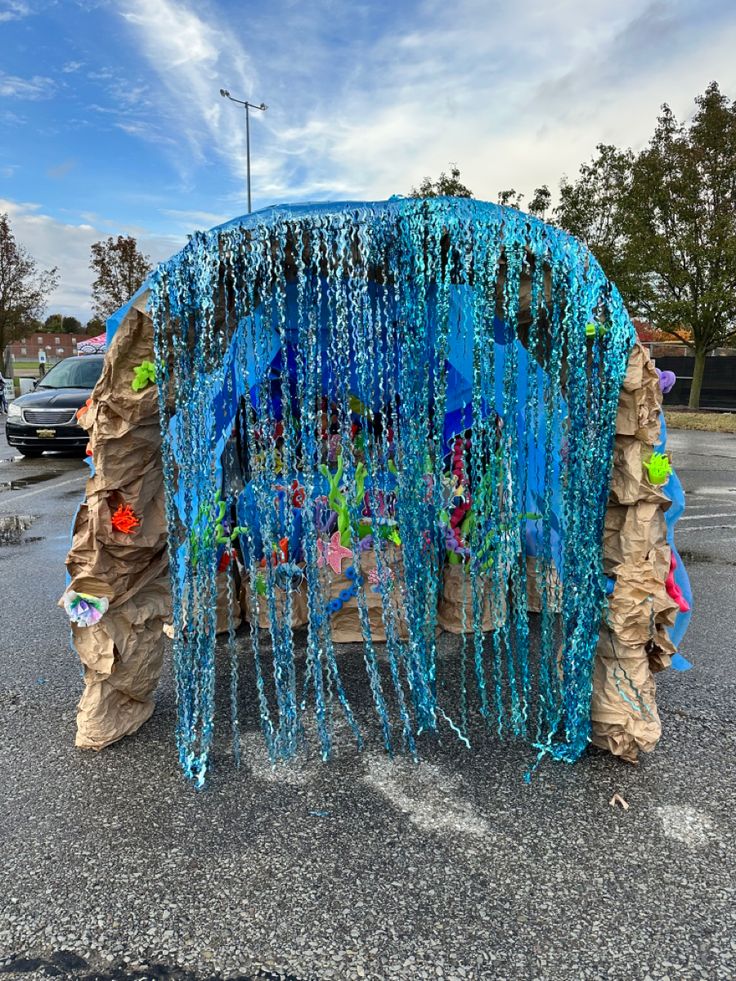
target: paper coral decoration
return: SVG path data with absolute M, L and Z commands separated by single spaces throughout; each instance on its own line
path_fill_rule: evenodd
M 145 388 L 151 383 L 156 383 L 156 369 L 154 363 L 149 361 L 144 360 L 141 364 L 134 368 L 134 377 L 131 386 L 134 391 L 139 391 Z
M 643 464 L 647 471 L 650 482 L 655 485 L 662 485 L 666 483 L 672 472 L 672 467 L 669 458 L 664 454 L 654 452 Z
M 140 521 L 130 505 L 126 504 L 121 504 L 114 513 L 111 518 L 111 522 L 112 526 L 115 530 L 125 534 L 129 534 L 140 525 Z
M 88 594 L 67 590 L 62 599 L 64 608 L 71 621 L 81 627 L 91 626 L 99 621 L 109 608 L 109 600 L 104 597 L 99 598 Z
M 91 398 L 88 398 L 83 406 L 79 408 L 75 414 L 75 418 L 79 421 L 81 419 L 82 415 L 86 413 L 89 408 L 91 404 Z

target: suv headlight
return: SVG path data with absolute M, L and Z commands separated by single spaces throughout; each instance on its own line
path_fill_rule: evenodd
M 21 419 L 21 407 L 14 402 L 9 403 L 7 418 L 10 419 Z

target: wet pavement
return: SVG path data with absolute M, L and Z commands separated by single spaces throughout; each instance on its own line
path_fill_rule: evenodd
M 51 456 L 19 462 L 0 438 L 0 519 L 33 519 L 0 546 L 0 970 L 17 981 L 45 977 L 117 979 L 172 978 L 412 979 L 678 979 L 736 977 L 736 689 L 733 653 L 736 551 L 736 435 L 671 432 L 669 445 L 689 497 L 678 540 L 692 579 L 697 612 L 681 652 L 695 665 L 691 672 L 659 675 L 659 703 L 665 734 L 656 752 L 633 768 L 591 749 L 576 766 L 544 764 L 527 786 L 528 749 L 481 736 L 470 753 L 449 735 L 425 747 L 422 764 L 387 760 L 372 735 L 362 755 L 341 738 L 335 760 L 325 765 L 312 755 L 274 773 L 268 766 L 253 712 L 244 714 L 244 766 L 236 772 L 224 736 L 216 742 L 214 773 L 205 792 L 193 792 L 179 776 L 173 740 L 174 691 L 168 666 L 160 688 L 156 715 L 139 734 L 97 755 L 74 750 L 74 708 L 81 684 L 64 614 L 55 605 L 64 587 L 64 563 L 72 515 L 83 490 L 86 468 L 80 460 Z M 608 804 L 616 792 L 630 805 L 627 811 Z

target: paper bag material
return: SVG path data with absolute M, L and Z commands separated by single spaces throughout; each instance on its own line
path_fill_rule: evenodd
M 168 574 L 167 537 L 156 385 L 135 393 L 131 388 L 135 366 L 153 357 L 153 333 L 150 319 L 134 308 L 116 333 L 88 408 L 79 421 L 88 432 L 96 471 L 87 482 L 86 502 L 79 509 L 67 562 L 73 590 L 107 598 L 111 606 L 98 623 L 89 627 L 72 626 L 74 644 L 84 667 L 84 689 L 78 708 L 76 744 L 81 748 L 100 749 L 137 730 L 154 712 L 153 694 L 159 678 L 163 656 L 163 623 L 172 616 Z M 141 523 L 127 535 L 113 529 L 110 518 L 119 505 L 129 504 Z
M 471 579 L 464 565 L 455 564 L 444 566 L 442 590 L 438 603 L 437 622 L 442 629 L 453 634 L 473 633 L 475 628 L 473 594 Z M 502 582 L 500 591 L 494 590 L 493 577 L 479 577 L 481 609 L 481 619 L 480 628 L 484 633 L 502 626 L 507 613 L 506 584 Z
M 372 549 L 361 553 L 358 585 L 364 595 L 371 640 L 377 643 L 386 643 L 387 633 L 386 620 L 390 624 L 398 639 L 408 639 L 408 627 L 402 595 L 404 572 L 402 549 L 392 545 L 384 545 L 381 555 L 383 575 L 390 575 L 391 585 L 388 591 L 389 603 L 384 615 L 383 599 L 380 589 L 376 590 L 369 580 L 370 571 L 377 570 L 376 552 Z M 364 639 L 360 618 L 358 599 L 354 596 L 343 603 L 340 609 L 329 616 L 332 639 L 334 643 L 362 643 Z M 341 575 L 336 575 L 328 565 L 320 569 L 320 580 L 326 605 L 354 584 L 344 573 L 350 565 L 357 569 L 352 560 L 343 559 Z
M 656 546 L 666 540 L 666 527 L 665 514 L 659 502 L 653 501 L 641 500 L 631 505 L 609 504 L 605 518 L 603 546 L 604 564 L 607 575 L 611 575 L 616 566 L 631 562 L 645 561 Z
M 269 630 L 271 625 L 268 596 L 255 593 L 245 581 L 240 590 L 240 605 L 243 617 L 248 622 L 255 622 L 259 628 Z M 305 626 L 308 621 L 307 604 L 307 589 L 306 582 L 303 578 L 298 584 L 291 588 L 291 629 L 298 629 Z M 276 611 L 277 625 L 282 625 L 285 616 L 287 599 L 286 591 L 278 586 L 274 586 L 274 592 Z M 304 563 L 299 563 L 300 567 L 304 568 Z
M 640 656 L 621 661 L 611 658 L 597 657 L 594 662 L 593 683 L 593 695 L 591 705 L 592 741 L 594 745 L 603 748 L 629 762 L 636 762 L 640 751 L 652 752 L 661 736 L 661 725 L 656 704 L 656 685 L 645 654 L 642 647 Z
M 233 629 L 238 629 L 242 622 L 240 602 L 238 596 L 238 590 L 235 583 L 232 579 L 232 573 L 229 569 L 216 575 L 216 589 L 217 593 L 216 608 L 216 630 L 217 634 L 229 633 L 229 622 L 228 609 L 230 609 L 230 616 L 232 620 Z M 230 591 L 230 597 L 228 602 L 228 578 L 231 578 Z
M 526 556 L 527 608 L 529 612 L 542 613 L 542 596 L 540 592 L 536 562 L 534 556 Z M 546 597 L 547 609 L 554 613 L 560 613 L 562 609 L 562 584 L 556 569 L 552 563 L 546 574 Z
M 154 707 L 153 694 L 159 679 L 163 658 L 163 648 L 158 635 L 165 618 L 170 615 L 170 599 L 167 582 L 162 582 L 142 591 L 119 608 L 110 611 L 96 624 L 90 627 L 72 626 L 75 645 L 84 666 L 85 688 L 78 706 L 76 743 L 78 747 L 98 750 L 137 730 L 151 715 Z
M 668 666 L 673 648 L 665 627 L 673 625 L 678 609 L 666 592 L 665 581 L 669 570 L 670 550 L 666 540 L 665 510 L 671 505 L 662 490 L 649 482 L 643 463 L 659 440 L 661 395 L 657 374 L 646 350 L 637 342 L 631 351 L 619 403 L 611 483 L 603 537 L 603 562 L 605 574 L 615 579 L 613 594 L 609 597 L 605 623 L 601 626 L 594 664 L 591 715 L 593 743 L 630 762 L 636 762 L 640 751 L 648 752 L 655 748 L 662 732 L 656 705 L 656 688 L 653 672 Z

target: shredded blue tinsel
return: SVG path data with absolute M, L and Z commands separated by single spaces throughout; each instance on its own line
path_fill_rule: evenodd
M 174 612 L 179 755 L 183 771 L 198 787 L 203 784 L 212 747 L 215 711 L 216 577 L 223 535 L 212 533 L 225 500 L 228 521 L 240 528 L 227 576 L 239 565 L 252 601 L 268 610 L 270 646 L 254 624 L 250 632 L 261 726 L 273 761 L 296 754 L 312 721 L 323 757 L 331 755 L 336 709 L 361 743 L 361 727 L 343 683 L 344 653 L 333 643 L 331 621 L 342 604 L 356 602 L 368 685 L 386 747 L 417 754 L 417 736 L 446 726 L 467 744 L 474 712 L 492 730 L 526 739 L 541 753 L 573 762 L 589 742 L 592 664 L 606 595 L 602 541 L 619 393 L 635 334 L 619 295 L 588 250 L 571 236 L 515 210 L 466 199 L 404 200 L 272 208 L 193 236 L 186 247 L 151 277 Z M 461 611 L 468 624 L 458 644 L 454 692 L 442 683 L 437 636 L 437 605 L 447 561 L 462 569 L 471 603 Z M 344 494 L 343 531 L 355 573 L 341 595 L 327 597 L 318 553 L 335 533 L 314 501 Z M 466 488 L 472 499 L 472 521 L 464 525 L 463 549 L 450 559 L 444 515 L 453 449 L 462 444 Z M 231 619 L 228 640 L 234 752 L 240 749 L 238 714 L 242 652 Z M 385 657 L 372 638 L 366 604 L 371 592 L 383 599 Z M 366 508 L 373 517 L 374 583 L 359 574 L 367 552 L 359 535 Z M 297 589 L 305 590 L 309 621 L 305 641 L 296 644 L 290 621 Z M 540 585 L 542 609 L 535 631 L 527 607 L 527 555 Z M 342 474 L 322 435 L 324 404 L 333 418 Z M 402 581 L 392 580 L 390 554 L 400 548 Z M 391 498 L 393 524 L 380 528 L 381 503 Z M 501 615 L 483 629 L 486 599 Z M 288 539 L 289 562 L 269 560 Z M 296 480 L 306 503 L 295 505 L 290 489 Z M 553 600 L 555 575 L 561 583 L 561 610 Z M 406 620 L 402 625 L 393 590 L 399 589 Z

